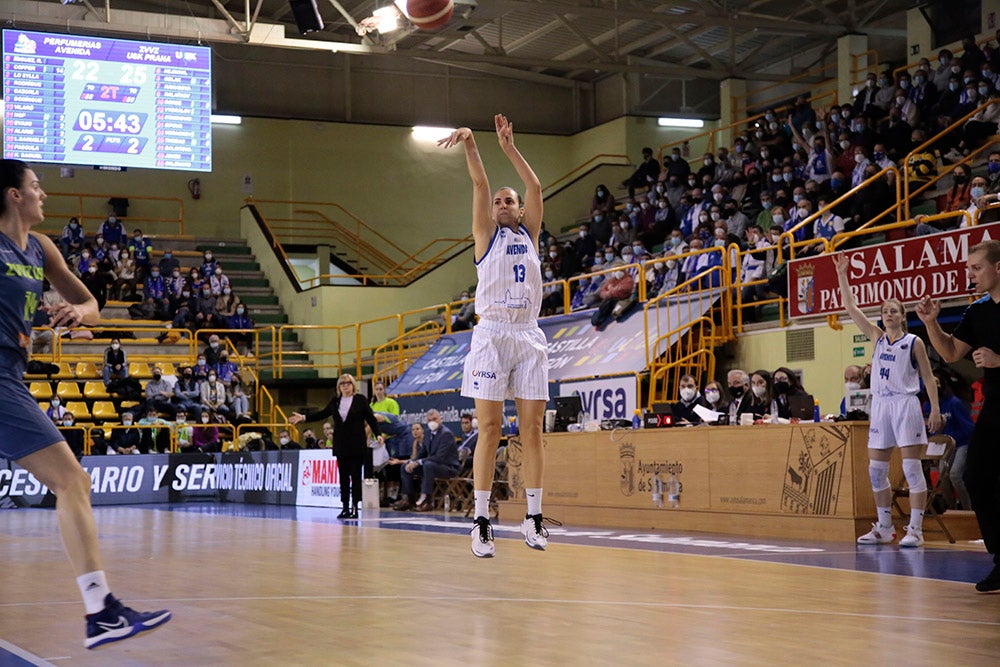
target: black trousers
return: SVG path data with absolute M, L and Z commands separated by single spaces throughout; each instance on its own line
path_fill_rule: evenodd
M 341 500 L 343 508 L 350 508 L 360 504 L 362 498 L 363 470 L 363 456 L 353 455 L 337 456 L 340 476 Z
M 965 473 L 963 477 L 968 490 L 987 551 L 992 555 L 995 563 L 1000 565 L 1000 418 L 998 401 L 987 398 L 983 406 L 970 441 Z

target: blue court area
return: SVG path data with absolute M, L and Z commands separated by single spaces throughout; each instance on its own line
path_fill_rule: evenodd
M 991 566 L 990 557 L 980 545 L 970 545 L 966 548 L 925 546 L 917 549 L 905 549 L 895 545 L 862 545 L 825 541 L 809 542 L 767 538 L 754 539 L 710 533 L 652 531 L 648 532 L 567 526 L 549 526 L 551 548 L 558 548 L 559 542 L 589 546 L 741 559 L 951 581 L 975 584 Z M 360 520 L 338 520 L 334 509 L 286 506 L 206 503 L 202 504 L 177 504 L 157 506 L 165 510 L 303 522 L 354 525 L 367 529 L 381 529 L 448 534 L 468 534 L 472 522 L 460 514 L 447 514 L 380 511 L 363 511 Z M 513 515 L 494 525 L 496 539 L 522 539 Z

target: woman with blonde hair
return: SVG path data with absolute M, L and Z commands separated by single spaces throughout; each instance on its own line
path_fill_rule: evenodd
M 362 497 L 363 472 L 373 477 L 371 449 L 367 446 L 366 423 L 373 433 L 379 433 L 379 425 L 366 397 L 357 393 L 355 377 L 345 373 L 338 378 L 338 393 L 324 409 L 303 413 L 294 412 L 288 423 L 313 422 L 332 416 L 334 437 L 333 454 L 338 458 L 338 466 L 341 472 L 341 493 L 342 509 L 337 518 L 357 519 L 359 515 L 357 509 Z M 381 434 L 377 440 L 383 441 Z

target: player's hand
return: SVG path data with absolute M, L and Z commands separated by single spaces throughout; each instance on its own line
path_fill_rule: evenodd
M 72 327 L 79 326 L 83 320 L 83 312 L 81 307 L 64 301 L 48 306 L 43 306 L 41 309 L 47 312 L 50 318 L 49 327 L 55 327 L 59 326 Z
M 457 145 L 472 138 L 472 132 L 470 128 L 466 127 L 461 127 L 451 133 L 448 137 L 438 140 L 437 145 L 446 149 Z
M 287 418 L 289 424 L 294 425 L 302 422 L 306 419 L 302 413 L 293 412 L 291 416 Z
M 842 252 L 834 254 L 833 259 L 838 276 L 842 275 L 846 277 L 849 264 L 846 254 Z
M 506 149 L 514 146 L 513 133 L 513 124 L 508 121 L 501 113 L 495 116 L 495 125 L 499 143 L 502 149 Z
M 1000 356 L 989 348 L 985 347 L 981 347 L 972 352 L 972 358 L 978 368 L 993 368 L 1000 367 Z
M 943 422 L 941 414 L 938 408 L 934 408 L 930 411 L 927 423 L 927 428 L 929 432 L 938 432 L 943 425 Z
M 941 307 L 940 303 L 932 299 L 929 295 L 925 295 L 916 306 L 915 310 L 920 320 L 926 324 L 936 321 L 940 313 Z

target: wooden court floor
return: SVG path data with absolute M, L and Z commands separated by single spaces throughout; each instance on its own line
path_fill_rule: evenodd
M 468 534 L 378 527 L 376 519 L 359 525 L 106 506 L 96 510 L 110 584 L 126 603 L 141 609 L 170 608 L 175 619 L 148 635 L 94 651 L 83 649 L 82 605 L 57 536 L 54 511 L 10 510 L 0 512 L 0 640 L 42 660 L 5 663 L 0 649 L 0 664 L 51 664 L 61 666 L 126 665 L 311 665 L 816 665 L 996 665 L 1000 660 L 1000 595 L 977 595 L 968 583 L 713 555 L 697 555 L 563 542 L 554 536 L 546 553 L 530 550 L 509 531 L 498 531 L 497 558 L 482 561 L 470 555 Z

